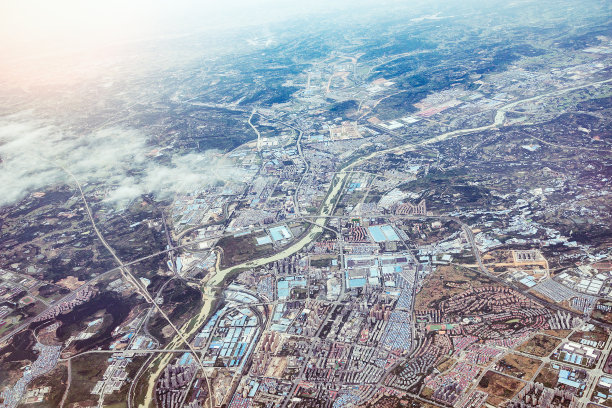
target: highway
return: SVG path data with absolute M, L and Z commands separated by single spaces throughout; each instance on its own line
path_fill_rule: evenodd
M 134 288 L 148 303 L 152 304 L 157 311 L 164 318 L 190 351 L 204 374 L 204 368 L 199 355 L 192 347 L 187 339 L 167 316 L 166 314 L 150 295 L 139 279 L 135 277 L 118 256 L 112 247 L 108 243 L 97 227 L 94 217 L 81 185 L 75 175 L 63 166 L 58 166 L 73 179 L 79 191 L 93 229 L 98 238 L 114 259 L 121 273 L 127 282 L 131 284 Z M 104 393 L 102 393 L 97 405 L 102 407 Z M 205 375 L 204 376 L 210 390 L 210 383 Z M 212 408 L 212 398 L 209 403 Z
M 556 95 L 599 84 L 610 83 L 612 79 L 593 82 L 569 88 L 553 91 L 533 97 L 527 98 L 509 103 L 498 109 L 495 118 L 494 123 L 485 127 L 489 128 L 503 124 L 505 117 L 505 112 L 513 108 L 521 103 L 533 101 L 549 96 Z M 185 244 L 174 246 L 120 265 L 95 277 L 81 286 L 93 283 L 104 276 L 118 270 L 123 268 L 163 254 L 183 248 L 191 246 L 198 243 L 231 236 L 237 233 L 237 232 L 223 234 L 189 242 Z M 363 157 L 341 169 L 337 174 L 342 174 L 349 169 L 367 161 L 376 156 L 392 152 L 401 149 L 413 147 L 413 144 L 405 144 L 396 147 L 378 151 Z M 471 133 L 482 130 L 482 126 L 476 128 L 466 129 L 449 132 L 440 135 L 426 140 L 418 144 L 427 144 L 464 134 Z M 33 319 L 27 319 L 25 322 L 0 338 L 0 343 L 7 341 L 9 338 L 29 325 Z M 323 205 L 320 214 L 315 216 L 302 216 L 305 218 L 315 218 L 319 219 L 332 218 L 331 214 L 323 212 Z M 264 260 L 260 260 L 254 263 L 250 262 L 243 265 L 246 267 L 263 264 Z M 52 307 L 69 298 L 70 294 L 50 305 Z M 71 175 L 79 187 L 78 180 L 64 168 L 60 166 L 58 166 Z M 482 272 L 487 273 L 482 266 L 480 261 L 479 265 Z M 301 152 L 301 144 L 298 142 L 298 151 Z M 300 248 L 304 246 L 309 242 L 302 242 Z M 313 234 L 310 234 L 306 238 L 306 240 Z M 285 123 L 286 126 L 293 127 Z M 352 218 L 348 216 L 343 218 Z
M 607 80 L 595 81 L 572 87 L 560 89 L 548 92 L 532 97 L 521 99 L 504 105 L 497 109 L 493 123 L 487 125 L 471 128 L 454 130 L 429 138 L 417 143 L 408 143 L 382 150 L 378 150 L 351 163 L 342 170 L 346 170 L 355 167 L 368 161 L 375 157 L 386 154 L 396 152 L 407 149 L 412 149 L 436 143 L 459 136 L 487 130 L 493 129 L 503 125 L 505 121 L 507 111 L 523 103 L 536 101 L 546 97 L 562 95 L 562 94 L 576 90 L 612 82 L 612 78 Z M 386 134 L 390 131 L 385 130 Z
M 299 155 L 305 165 L 305 167 L 299 182 L 295 190 L 293 199 L 294 201 L 294 208 L 295 214 L 299 215 L 301 212 L 299 205 L 299 191 L 302 185 L 305 178 L 309 172 L 310 168 L 309 162 L 305 158 L 303 154 L 301 145 L 301 141 L 303 134 L 302 130 L 298 130 L 299 134 L 296 143 Z

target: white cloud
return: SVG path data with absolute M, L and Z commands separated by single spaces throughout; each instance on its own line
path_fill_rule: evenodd
M 172 157 L 168 164 L 161 164 L 146 154 L 154 148 L 147 144 L 147 137 L 141 131 L 116 127 L 96 131 L 90 134 L 80 135 L 64 131 L 59 127 L 46 125 L 31 119 L 28 113 L 0 118 L 0 205 L 12 204 L 34 191 L 43 189 L 58 183 L 70 183 L 68 176 L 59 166 L 67 168 L 82 182 L 98 183 L 112 189 L 105 199 L 110 202 L 123 204 L 143 194 L 152 193 L 159 197 L 167 198 L 177 193 L 186 193 L 204 185 L 220 181 L 241 180 L 241 172 L 233 167 L 216 152 L 192 153 Z

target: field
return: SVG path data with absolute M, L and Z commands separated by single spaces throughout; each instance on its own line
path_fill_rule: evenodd
M 448 358 L 440 362 L 436 368 L 442 373 L 443 373 L 450 369 L 456 362 L 456 360 L 452 358 Z
M 499 274 L 503 273 L 507 271 L 507 267 L 503 266 L 499 266 L 498 264 L 502 263 L 506 264 L 511 262 L 511 255 L 510 251 L 506 250 L 497 249 L 488 252 L 482 255 L 482 260 L 486 267 L 494 274 Z
M 516 354 L 508 354 L 499 361 L 497 365 L 497 370 L 521 379 L 528 380 L 532 379 L 540 365 L 540 361 L 524 356 Z
M 609 311 L 608 308 L 612 307 L 612 302 L 607 300 L 599 300 L 596 305 L 593 311 L 591 316 L 595 319 L 607 323 L 612 323 L 612 311 Z
M 333 254 L 335 255 L 314 255 L 310 257 L 310 266 L 316 268 L 331 267 L 332 263 L 332 260 L 336 259 L 337 261 L 337 255 Z
M 395 408 L 399 407 L 420 408 L 434 408 L 435 406 L 422 401 L 414 399 L 408 396 L 403 397 L 391 396 L 383 396 L 372 401 L 359 406 L 361 408 Z
M 161 294 L 164 300 L 162 308 L 174 324 L 180 327 L 191 317 L 193 312 L 199 308 L 202 303 L 201 293 L 196 289 L 191 287 L 180 281 L 172 281 L 164 290 Z M 150 319 L 149 326 L 150 333 L 162 342 L 168 341 L 168 337 L 175 333 L 164 317 L 157 313 Z
M 571 332 L 571 330 L 561 329 L 548 329 L 550 330 L 545 330 L 541 332 L 547 335 L 559 338 L 564 338 L 568 336 Z
M 608 338 L 608 334 L 606 333 L 605 329 L 595 326 L 591 331 L 576 331 L 568 338 L 573 341 L 578 342 L 582 339 L 593 341 L 600 343 L 602 346 L 597 348 L 602 348 Z
M 596 401 L 598 400 L 597 394 L 609 395 L 608 394 L 608 389 L 605 388 L 600 386 L 596 386 L 593 393 L 591 400 Z M 599 403 L 607 407 L 612 407 L 612 398 L 608 398 L 604 400 Z M 589 405 L 589 407 L 592 406 L 596 407 L 594 405 Z
M 239 264 L 248 260 L 259 258 L 271 254 L 274 249 L 273 244 L 256 245 L 255 237 L 252 235 L 243 235 L 245 236 L 233 237 L 227 237 L 222 239 L 218 242 L 218 246 L 222 248 L 221 268 L 227 268 Z
M 478 385 L 478 389 L 489 394 L 487 401 L 487 403 L 496 406 L 501 406 L 502 403 L 512 398 L 523 386 L 523 382 L 519 380 L 514 380 L 504 375 L 488 371 L 481 380 Z
M 434 392 L 434 390 L 428 387 L 424 387 L 420 395 L 424 398 L 431 399 L 432 396 Z
M 113 393 L 106 396 L 104 402 L 104 406 L 113 407 L 125 407 L 125 397 L 127 394 L 131 385 L 131 381 L 126 381 L 121 388 Z M 138 356 L 140 357 L 135 357 L 133 361 L 127 366 L 126 370 L 128 374 L 128 378 L 135 378 L 136 373 L 145 362 L 147 358 L 146 356 Z
M 544 357 L 550 355 L 556 348 L 560 343 L 558 339 L 542 334 L 536 334 L 535 336 L 521 345 L 517 349 L 518 351 L 540 357 Z
M 106 369 L 108 356 L 104 354 L 96 355 L 94 354 L 77 357 L 72 360 L 72 380 L 66 402 L 67 406 L 73 403 L 80 403 L 80 406 L 95 405 L 97 401 L 97 396 L 91 394 L 91 391 L 97 382 L 102 379 L 102 376 Z
M 473 287 L 478 287 L 491 283 L 479 276 L 477 273 L 461 267 L 448 265 L 439 267 L 434 273 L 428 276 L 424 283 L 422 290 L 417 295 L 415 301 L 415 310 L 423 309 L 436 308 L 442 301 L 447 299 L 454 295 L 461 293 Z
M 586 382 L 589 376 L 588 372 L 584 369 L 576 368 L 572 366 L 561 366 L 555 363 L 554 366 L 551 364 L 546 364 L 542 369 L 534 381 L 537 382 L 542 383 L 545 387 L 553 389 L 561 389 L 574 394 L 579 397 L 583 395 L 584 389 L 582 388 Z M 565 385 L 559 382 L 560 369 L 571 371 L 570 378 L 579 384 L 583 384 L 578 388 L 574 388 Z M 554 368 L 555 365 L 558 368 Z
M 540 372 L 534 381 L 542 383 L 545 387 L 549 388 L 553 388 L 556 386 L 558 377 L 558 370 L 554 370 L 550 365 L 551 364 L 546 364 Z
M 587 370 L 567 365 L 568 366 L 559 365 L 556 363 L 551 364 L 546 364 L 542 369 L 533 382 L 538 382 L 544 385 L 545 387 L 553 389 L 562 389 L 579 397 L 583 395 L 584 389 L 583 387 L 590 375 Z M 567 371 L 571 371 L 570 378 L 580 384 L 582 384 L 582 386 L 578 388 L 573 388 L 560 383 L 559 380 L 560 370 L 562 369 Z

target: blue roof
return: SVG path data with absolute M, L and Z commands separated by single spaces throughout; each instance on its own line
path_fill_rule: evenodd
M 180 366 L 181 365 L 185 365 L 191 362 L 193 358 L 192 357 L 190 353 L 184 353 L 181 357 L 179 361 Z
M 384 242 L 386 239 L 385 234 L 384 234 L 379 226 L 372 226 L 368 228 L 368 229 L 371 235 L 375 242 Z
M 582 384 L 580 383 L 566 378 L 562 378 L 560 377 L 558 381 L 558 382 L 569 386 L 575 388 L 580 389 Z
M 381 226 L 381 229 L 384 234 L 389 241 L 399 241 L 399 237 L 390 225 L 385 225 Z
M 356 279 L 349 279 L 349 287 L 351 288 L 362 287 L 366 285 L 366 278 L 358 278 Z
M 278 241 L 287 238 L 291 238 L 291 234 L 287 228 L 287 227 L 283 225 L 284 226 L 279 226 L 271 228 L 270 229 L 270 233 L 272 237 L 275 241 Z

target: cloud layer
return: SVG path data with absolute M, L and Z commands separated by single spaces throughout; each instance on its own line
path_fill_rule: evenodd
M 233 167 L 216 152 L 194 153 L 173 156 L 163 164 L 151 157 L 152 146 L 148 145 L 146 135 L 138 130 L 121 128 L 108 128 L 84 135 L 79 135 L 30 119 L 28 113 L 0 118 L 0 206 L 17 202 L 29 193 L 60 183 L 72 183 L 60 166 L 69 170 L 82 182 L 98 183 L 111 189 L 105 200 L 112 203 L 124 204 L 144 194 L 151 193 L 162 199 L 178 193 L 186 193 L 206 185 L 220 181 L 240 180 L 241 172 Z

